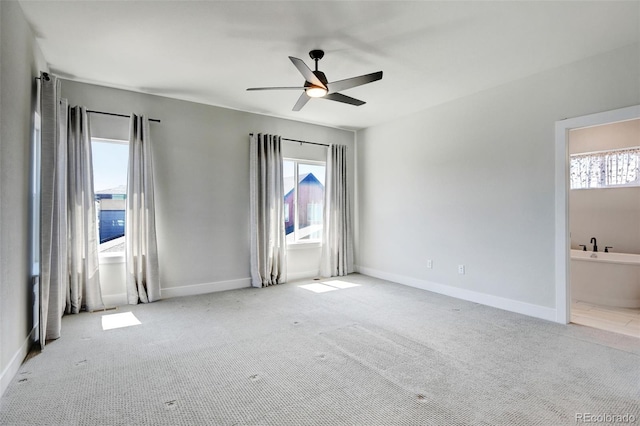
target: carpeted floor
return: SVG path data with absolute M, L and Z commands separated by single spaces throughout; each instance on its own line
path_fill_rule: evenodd
M 63 321 L 63 337 L 47 346 L 44 352 L 29 356 L 0 401 L 0 425 L 453 425 L 549 425 L 576 424 L 576 415 L 631 415 L 640 424 L 640 339 L 578 326 L 564 326 L 355 274 L 341 278 L 332 291 L 317 293 L 299 286 L 314 281 L 300 281 L 263 289 L 245 289 L 192 297 L 169 299 L 147 305 L 121 307 L 116 311 L 66 316 Z M 102 316 L 131 311 L 142 324 L 102 331 Z M 348 288 L 344 283 L 359 284 Z

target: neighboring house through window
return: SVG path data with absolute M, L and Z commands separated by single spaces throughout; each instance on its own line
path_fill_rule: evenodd
M 320 242 L 322 237 L 325 178 L 325 163 L 294 159 L 285 159 L 283 165 L 285 230 L 287 243 L 308 242 Z
M 92 149 L 94 180 L 94 187 L 99 238 L 99 253 L 124 253 L 126 197 L 128 160 L 128 141 L 92 138 Z

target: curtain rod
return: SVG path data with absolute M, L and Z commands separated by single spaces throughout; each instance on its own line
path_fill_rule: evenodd
M 87 110 L 87 113 L 93 113 L 112 116 L 116 116 L 121 117 L 128 118 L 130 117 L 129 115 L 114 113 L 106 112 L 91 110 Z M 49 77 L 48 73 L 43 73 L 43 75 L 46 81 L 49 81 Z M 162 121 L 158 119 L 149 119 L 150 122 L 156 122 L 160 123 Z M 43 78 L 39 77 L 35 77 L 36 80 L 40 80 Z
M 329 147 L 329 144 L 325 144 L 321 143 L 306 141 L 302 140 L 292 139 L 282 137 L 281 140 L 294 142 L 301 143 L 316 145 L 321 146 Z M 253 133 L 250 133 L 250 136 L 253 136 Z
M 105 115 L 121 117 L 129 118 L 131 116 L 123 114 L 106 112 L 100 111 L 91 110 L 87 110 L 87 113 L 93 113 Z M 151 122 L 155 122 L 159 123 L 162 121 L 159 119 L 151 119 L 150 117 L 149 121 Z

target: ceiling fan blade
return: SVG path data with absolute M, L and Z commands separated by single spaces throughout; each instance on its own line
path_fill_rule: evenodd
M 326 88 L 325 84 L 321 82 L 318 78 L 313 72 L 301 59 L 289 56 L 289 58 L 303 76 L 307 82 L 319 87 Z
M 245 89 L 248 91 L 254 91 L 275 90 L 305 90 L 305 87 L 260 87 L 256 88 L 251 88 Z
M 365 104 L 366 102 L 357 99 L 338 93 L 330 93 L 319 99 L 326 99 L 344 103 L 353 105 L 358 106 Z
M 304 106 L 310 99 L 310 97 L 305 93 L 307 92 L 303 92 L 294 106 L 292 110 L 295 111 L 300 111 Z
M 383 73 L 382 71 L 369 74 L 328 83 L 329 93 L 333 93 L 348 89 L 369 83 L 382 79 Z

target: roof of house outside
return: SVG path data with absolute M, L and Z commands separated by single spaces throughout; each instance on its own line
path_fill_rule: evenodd
M 126 185 L 121 185 L 114 188 L 105 189 L 97 191 L 94 192 L 97 194 L 125 194 L 127 193 L 127 189 Z
M 310 172 L 305 174 L 299 175 L 299 183 L 305 183 L 309 184 L 316 183 L 323 187 L 321 182 L 316 178 L 314 174 Z M 283 177 L 283 184 L 285 193 L 285 197 L 289 195 L 294 189 L 294 176 Z

